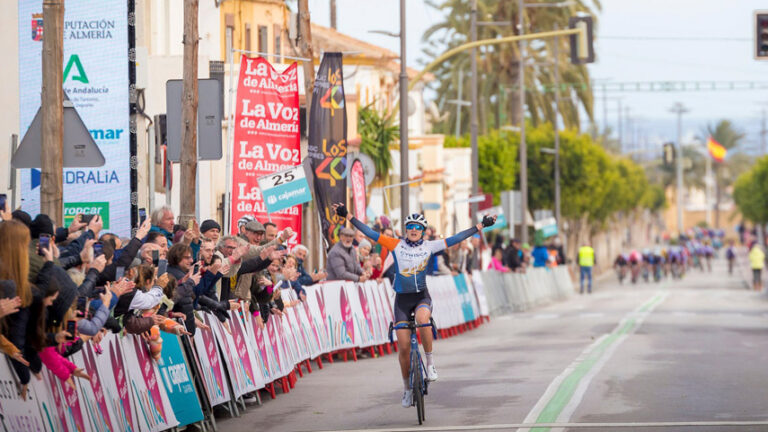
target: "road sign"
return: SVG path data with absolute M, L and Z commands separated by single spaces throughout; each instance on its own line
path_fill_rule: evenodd
M 258 182 L 268 213 L 274 213 L 287 208 L 300 204 L 311 201 L 312 197 L 303 166 L 299 165 L 258 178 Z
M 99 148 L 95 142 L 92 135 L 83 122 L 73 104 L 67 97 L 65 92 L 63 107 L 63 168 L 102 167 L 105 163 L 105 159 Z M 41 168 L 42 138 L 41 130 L 42 126 L 41 110 L 39 108 L 34 118 L 12 158 L 12 166 L 17 169 L 24 168 Z M 119 134 L 124 133 L 120 129 L 118 133 L 114 131 L 108 133 Z M 103 130 L 94 130 L 93 133 L 101 133 Z
M 198 86 L 199 99 L 197 115 L 197 144 L 198 160 L 220 160 L 222 156 L 222 115 L 220 111 L 221 97 L 222 99 L 221 83 L 215 79 L 198 79 Z M 182 106 L 183 80 L 167 80 L 166 88 L 167 156 L 171 162 L 180 162 L 181 154 Z

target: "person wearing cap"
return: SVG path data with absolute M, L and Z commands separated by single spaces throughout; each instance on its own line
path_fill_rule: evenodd
M 214 220 L 209 219 L 202 222 L 200 226 L 200 231 L 202 236 L 207 239 L 213 241 L 211 242 L 217 243 L 220 237 L 221 227 L 219 223 Z
M 262 223 L 257 220 L 253 220 L 244 224 L 242 228 L 240 237 L 242 238 L 250 244 L 254 246 L 259 246 L 264 238 L 265 232 L 265 228 Z
M 341 229 L 338 242 L 332 247 L 328 254 L 327 261 L 327 280 L 342 280 L 358 282 L 363 282 L 367 280 L 369 275 L 363 272 L 357 257 L 357 253 L 354 247 L 353 243 L 355 236 L 355 230 L 346 227 Z
M 279 235 L 273 240 L 264 244 L 260 244 L 264 238 L 265 228 L 259 221 L 255 219 L 246 223 L 243 228 L 244 233 L 241 237 L 250 245 L 250 249 L 241 257 L 242 262 L 260 255 L 262 250 L 272 247 L 278 248 L 294 234 L 292 230 L 289 226 Z M 250 301 L 252 284 L 257 283 L 258 278 L 253 279 L 253 273 L 245 273 L 238 276 L 234 292 L 235 297 L 243 300 Z
M 433 255 L 455 245 L 495 223 L 495 216 L 484 216 L 482 222 L 466 230 L 444 239 L 426 240 L 425 235 L 428 226 L 426 218 L 422 215 L 415 213 L 408 216 L 405 221 L 406 237 L 401 239 L 382 235 L 348 213 L 345 206 L 341 203 L 333 205 L 337 216 L 350 220 L 353 225 L 371 239 L 389 250 L 393 256 L 396 274 L 393 288 L 396 293 L 394 303 L 394 319 L 397 330 L 398 355 L 404 388 L 401 404 L 406 408 L 412 406 L 413 394 L 409 378 L 410 368 L 410 330 L 401 326 L 413 319 L 419 324 L 427 324 L 431 322 L 432 300 L 429 294 L 426 279 L 426 268 Z M 422 326 L 419 330 L 425 355 L 427 378 L 430 382 L 438 379 L 432 353 L 433 345 L 432 328 Z M 354 232 L 342 231 L 342 240 L 334 246 L 334 249 L 345 241 L 351 247 Z

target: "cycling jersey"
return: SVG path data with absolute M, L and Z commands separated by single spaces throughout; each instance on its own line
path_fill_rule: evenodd
M 432 255 L 456 244 L 478 232 L 477 228 L 473 227 L 443 240 L 424 240 L 414 243 L 410 243 L 406 240 L 386 236 L 375 231 L 357 219 L 352 217 L 351 223 L 368 237 L 380 244 L 394 255 L 395 277 L 393 288 L 397 293 L 414 293 L 426 290 L 427 266 Z

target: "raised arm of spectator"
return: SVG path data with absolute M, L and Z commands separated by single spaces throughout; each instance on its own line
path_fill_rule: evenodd
M 121 255 L 117 260 L 106 266 L 100 275 L 97 281 L 97 286 L 103 285 L 116 279 L 116 271 L 117 267 L 122 267 L 127 269 L 137 255 L 142 245 L 142 241 L 148 234 L 152 224 L 148 218 L 137 231 L 135 235 L 128 244 L 123 247 Z

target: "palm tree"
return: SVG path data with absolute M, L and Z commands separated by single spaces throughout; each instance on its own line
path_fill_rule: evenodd
M 372 157 L 376 170 L 376 178 L 381 181 L 386 182 L 389 171 L 392 167 L 392 157 L 390 151 L 390 144 L 399 139 L 399 127 L 393 124 L 392 115 L 382 116 L 374 107 L 375 102 L 360 109 L 358 113 L 359 117 L 358 126 L 358 130 L 361 136 L 360 152 Z
M 516 122 L 520 113 L 518 77 L 519 54 L 518 45 L 513 43 L 478 48 L 478 117 L 481 134 L 494 124 L 496 128 L 505 122 Z M 444 21 L 431 26 L 422 37 L 428 46 L 423 52 L 433 59 L 445 51 L 469 41 L 471 2 L 464 0 L 428 0 L 428 4 L 444 13 Z M 569 63 L 569 39 L 561 36 L 557 40 L 559 52 L 558 57 L 561 83 L 580 83 L 576 86 L 560 86 L 561 99 L 560 114 L 566 127 L 578 129 L 580 106 L 592 118 L 593 99 L 586 67 Z M 434 70 L 438 106 L 450 111 L 448 119 L 436 127 L 440 131 L 448 134 L 456 120 L 455 110 L 446 101 L 457 98 L 458 86 L 463 86 L 463 95 L 470 95 L 470 53 L 466 52 L 449 59 Z M 534 125 L 553 119 L 554 73 L 552 66 L 532 66 L 525 75 L 527 115 Z M 567 7 L 554 7 L 530 8 L 525 11 L 525 32 L 529 33 L 568 28 L 568 18 L 578 12 L 591 13 L 600 10 L 599 0 L 575 0 Z M 518 19 L 517 2 L 506 0 L 478 0 L 478 20 L 516 23 Z M 529 42 L 527 46 L 527 60 L 536 64 L 553 62 L 554 40 Z M 488 39 L 520 33 L 515 26 L 477 26 L 478 39 Z M 462 129 L 468 129 L 469 116 L 463 116 Z M 463 82 L 459 82 L 459 70 L 463 70 Z
M 716 164 L 714 168 L 715 178 L 715 226 L 719 228 L 720 215 L 719 210 L 722 197 L 722 191 L 732 186 L 738 176 L 746 165 L 750 163 L 750 158 L 740 153 L 736 153 L 729 156 L 727 160 L 722 163 Z M 715 126 L 707 125 L 705 129 L 706 134 L 727 149 L 735 149 L 746 136 L 744 132 L 735 128 L 731 121 L 724 119 L 719 121 Z

